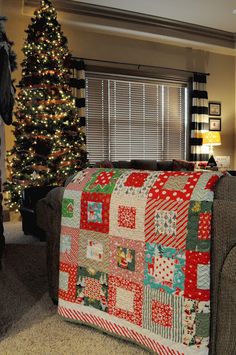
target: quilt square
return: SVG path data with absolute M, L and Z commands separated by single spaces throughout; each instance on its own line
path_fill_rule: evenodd
M 177 215 L 176 211 L 166 211 L 160 210 L 162 211 L 157 211 L 157 213 L 155 217 L 155 230 L 157 234 L 163 234 L 169 236 L 176 236 L 176 223 Z
M 160 335 L 165 338 L 177 342 L 182 342 L 183 332 L 182 320 L 183 306 L 183 297 L 168 294 L 164 291 L 157 290 L 146 287 L 144 289 L 143 321 L 143 327 L 147 329 L 156 334 Z
M 144 276 L 144 257 L 145 243 L 124 238 L 110 236 L 110 259 L 109 274 L 121 277 L 128 280 L 142 283 Z
M 88 168 L 80 171 L 72 178 L 71 182 L 67 185 L 66 189 L 70 190 L 79 191 L 83 191 L 86 185 L 93 175 L 97 172 L 98 168 Z
M 207 240 L 211 239 L 210 238 L 211 230 L 211 224 L 212 214 L 209 212 L 201 212 L 199 216 L 199 222 L 198 235 L 198 239 Z
M 60 262 L 59 279 L 59 298 L 65 300 L 65 301 L 74 302 L 76 298 L 76 287 L 77 271 L 77 267 L 76 265 L 72 265 L 62 262 Z
M 81 230 L 79 235 L 78 260 L 78 265 L 85 267 L 92 267 L 97 270 L 103 272 L 108 272 L 109 262 L 109 241 L 108 236 L 98 232 Z
M 117 317 L 122 318 L 126 320 L 139 326 L 142 326 L 142 314 L 143 292 L 143 287 L 141 284 L 129 281 L 119 277 L 111 276 L 110 274 L 109 278 L 108 313 Z
M 185 272 L 184 274 L 185 266 L 185 255 L 184 253 L 173 248 L 166 247 L 156 244 L 146 243 L 145 265 L 144 278 L 144 284 L 154 289 L 158 289 L 166 291 L 169 294 L 182 295 L 184 288 Z
M 108 233 L 109 229 L 109 217 L 110 199 L 110 195 L 106 194 L 92 193 L 83 192 L 81 200 L 81 215 L 80 228 L 86 230 L 90 230 L 103 233 Z
M 103 169 L 98 169 L 98 170 L 92 177 L 87 184 L 84 189 L 85 192 L 93 192 L 111 194 L 116 185 L 117 180 L 118 180 L 122 173 L 122 170 L 116 169 L 107 169 L 101 168 Z
M 88 201 L 87 214 L 88 218 L 88 222 L 101 223 L 102 223 L 102 203 L 100 202 Z
M 121 227 L 133 229 L 135 229 L 136 215 L 136 207 L 124 206 L 120 205 L 122 206 L 118 206 L 118 225 Z
M 130 239 L 139 240 L 144 241 L 144 229 L 145 207 L 145 200 L 138 199 L 134 197 L 132 199 L 128 196 L 122 196 L 112 195 L 110 206 L 110 227 L 109 234 L 114 236 L 118 236 Z
M 103 260 L 104 256 L 104 250 L 103 243 L 99 242 L 101 241 L 94 240 L 90 240 L 90 238 L 87 242 L 87 247 L 86 256 L 87 258 L 92 260 L 99 261 Z
M 78 262 L 78 249 L 79 229 L 77 228 L 73 228 L 61 226 L 60 247 L 60 261 L 70 264 L 77 264 Z
M 84 296 L 92 300 L 95 299 L 95 300 L 99 300 L 100 296 L 101 286 L 99 280 L 87 277 L 85 277 L 85 283 Z
M 129 195 L 131 198 L 136 197 L 137 199 L 141 199 L 146 198 L 148 192 L 153 184 L 153 183 L 157 178 L 159 176 L 160 172 L 156 172 L 144 171 L 140 172 L 139 170 L 135 171 L 136 170 L 123 170 L 122 174 L 118 180 L 115 187 L 113 191 L 113 194 L 119 196 L 124 196 Z
M 63 198 L 62 205 L 62 216 L 67 218 L 71 218 L 73 217 L 74 205 L 74 199 L 68 198 Z
M 135 271 L 135 250 L 125 248 L 120 246 L 121 247 L 117 247 L 117 265 L 119 268 L 131 271 Z
M 210 313 L 205 313 L 201 312 L 196 314 L 196 337 L 199 338 L 207 338 L 209 337 L 210 319 Z
M 155 243 L 174 248 L 179 249 L 185 250 L 186 246 L 186 242 L 187 226 L 188 219 L 189 201 L 183 201 L 179 202 L 171 200 L 159 199 L 154 199 L 148 198 L 146 206 L 145 217 L 145 241 L 151 243 Z
M 205 290 L 209 290 L 210 288 L 210 265 L 198 264 L 197 269 L 197 288 L 200 289 Z
M 161 303 L 161 302 L 154 300 L 152 302 L 152 322 L 154 322 L 165 327 L 172 327 L 173 317 L 173 309 L 170 305 Z
M 144 184 L 147 178 L 150 174 L 145 172 L 144 173 L 138 172 L 134 172 L 130 174 L 124 184 L 124 186 L 128 187 L 132 187 L 137 188 L 143 187 Z
M 108 274 L 98 271 L 92 267 L 83 268 L 85 267 L 78 267 L 78 273 L 76 287 L 76 298 L 75 302 L 87 306 L 91 306 L 101 311 L 107 312 L 108 302 Z
M 196 345 L 199 347 L 203 345 L 207 346 L 209 340 L 210 322 L 210 302 L 203 302 L 189 299 L 185 298 L 184 300 L 183 313 L 183 344 L 188 346 L 192 346 Z
M 210 289 L 207 287 L 210 286 L 210 253 L 206 252 L 202 252 L 186 251 L 186 267 L 185 286 L 184 297 L 201 301 L 210 301 Z
M 61 225 L 67 227 L 79 228 L 80 224 L 80 215 L 81 197 L 81 193 L 80 191 L 70 190 L 65 190 L 64 195 L 62 201 L 62 210 Z
M 184 189 L 188 181 L 188 176 L 170 176 L 166 182 L 163 187 L 163 189 L 168 190 L 180 191 Z
M 212 201 L 190 201 L 190 204 L 188 214 L 187 234 L 186 241 L 186 249 L 194 251 L 209 251 L 210 249 L 211 226 L 212 206 L 213 205 Z
M 61 271 L 59 275 L 59 281 L 60 289 L 66 292 L 68 291 L 69 281 L 69 274 L 66 272 Z
M 116 307 L 126 311 L 129 312 L 134 312 L 134 298 L 135 294 L 133 292 L 120 287 L 117 287 L 116 292 Z
M 160 174 L 157 179 L 153 186 L 149 192 L 148 197 L 154 199 L 163 199 L 179 201 L 185 201 L 190 200 L 191 196 L 196 185 L 202 173 L 198 172 L 183 172 L 179 171 L 177 172 L 165 172 Z
M 204 174 L 202 173 L 196 185 L 196 189 L 193 192 L 192 197 L 191 195 L 191 200 L 196 201 L 212 201 L 213 199 L 214 192 L 213 191 L 216 184 L 220 177 L 221 173 L 215 172 L 208 172 L 208 174 Z

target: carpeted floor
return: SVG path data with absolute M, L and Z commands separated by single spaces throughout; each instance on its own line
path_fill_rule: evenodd
M 135 355 L 148 354 L 148 352 L 135 345 L 105 334 L 88 327 L 67 322 L 61 319 L 56 312 L 56 306 L 53 305 L 48 295 L 47 289 L 46 262 L 46 244 L 39 242 L 36 238 L 22 235 L 20 223 L 13 224 L 9 223 L 5 225 L 6 247 L 3 268 L 0 272 L 0 355 L 65 355 L 93 355 L 110 354 L 118 355 L 122 354 L 131 355 Z

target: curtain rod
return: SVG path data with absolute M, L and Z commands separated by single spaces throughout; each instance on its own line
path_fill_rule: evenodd
M 139 69 L 138 70 L 142 67 L 147 68 L 153 68 L 158 69 L 171 70 L 175 71 L 188 73 L 195 74 L 210 76 L 210 73 L 206 73 L 194 71 L 187 70 L 181 69 L 172 68 L 159 66 L 154 66 L 142 64 L 136 64 L 124 62 L 120 62 L 104 60 L 94 59 L 89 58 L 85 58 L 73 57 L 72 55 L 72 59 L 79 60 L 85 60 L 97 62 L 101 62 L 113 64 L 117 64 L 126 65 L 135 66 Z

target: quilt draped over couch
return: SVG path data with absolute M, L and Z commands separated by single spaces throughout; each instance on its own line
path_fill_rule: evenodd
M 210 267 L 211 223 L 214 188 L 221 174 L 216 172 L 146 171 L 119 169 L 89 168 L 78 173 L 65 190 L 62 203 L 61 237 L 60 244 L 59 304 L 58 309 L 59 314 L 67 319 L 84 323 L 137 343 L 159 354 L 208 354 L 210 303 Z

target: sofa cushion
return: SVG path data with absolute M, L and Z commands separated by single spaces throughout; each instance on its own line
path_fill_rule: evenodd
M 161 161 L 157 161 L 157 170 L 160 171 L 158 170 L 163 171 L 172 171 L 173 169 L 173 161 L 165 160 Z
M 113 167 L 115 168 L 126 169 L 130 169 L 132 168 L 131 161 L 115 161 L 117 162 L 113 162 Z
M 195 163 L 193 162 L 189 162 L 189 161 L 173 159 L 173 171 L 194 171 L 195 165 Z
M 148 170 L 155 171 L 157 170 L 157 164 L 156 160 L 131 160 L 131 167 L 134 169 Z

